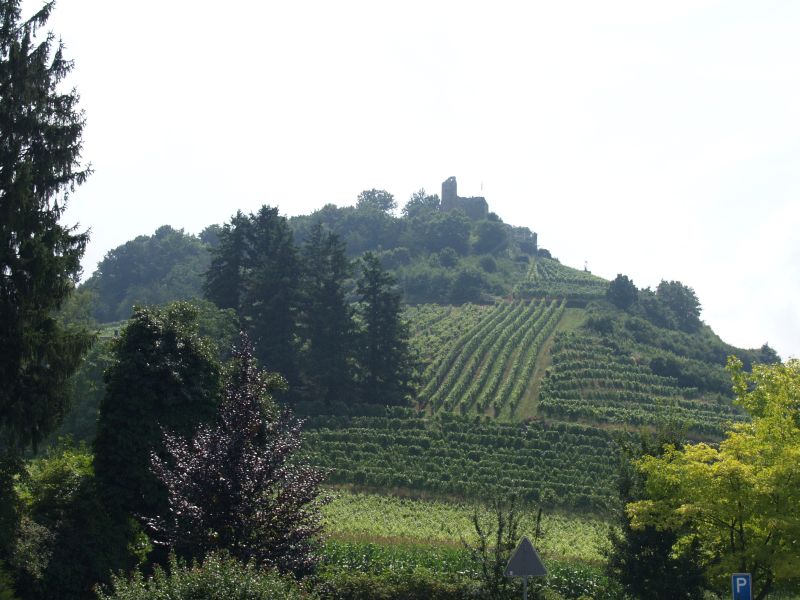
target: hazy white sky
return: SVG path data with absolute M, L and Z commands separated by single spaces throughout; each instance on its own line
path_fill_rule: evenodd
M 610 278 L 624 272 L 641 288 L 674 278 L 694 287 L 704 307 L 703 317 L 727 342 L 752 348 L 768 341 L 785 359 L 800 352 L 800 2 L 716 1 L 407 2 L 252 2 L 59 0 L 49 27 L 63 39 L 76 65 L 71 81 L 78 88 L 87 117 L 84 154 L 97 173 L 74 194 L 68 217 L 93 231 L 84 263 L 87 273 L 113 247 L 167 223 L 191 232 L 267 203 L 290 215 L 307 213 L 327 203 L 352 204 L 360 190 L 376 187 L 393 192 L 401 204 L 419 187 L 439 193 L 442 180 L 455 174 L 461 195 L 483 195 L 504 221 L 538 231 L 540 243 L 565 263 Z

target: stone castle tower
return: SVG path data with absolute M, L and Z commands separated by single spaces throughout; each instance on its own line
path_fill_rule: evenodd
M 477 220 L 485 219 L 488 215 L 488 203 L 484 197 L 459 197 L 457 194 L 457 183 L 455 177 L 450 177 L 442 183 L 441 210 L 445 212 L 456 210 L 460 210 L 466 214 L 470 219 Z

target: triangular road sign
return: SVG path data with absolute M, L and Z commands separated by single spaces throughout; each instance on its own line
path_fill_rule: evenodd
M 505 572 L 505 577 L 538 577 L 547 575 L 547 571 L 534 547 L 527 537 L 523 537 L 508 562 Z

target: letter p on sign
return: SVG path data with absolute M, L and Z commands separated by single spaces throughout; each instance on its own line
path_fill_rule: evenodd
M 752 595 L 751 574 L 747 573 L 737 573 L 732 575 L 732 584 L 733 600 L 752 600 Z

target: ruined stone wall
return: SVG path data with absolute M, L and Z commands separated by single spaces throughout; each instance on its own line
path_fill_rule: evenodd
M 457 183 L 455 177 L 451 177 L 442 183 L 441 210 L 445 212 L 455 210 L 460 210 L 466 214 L 470 219 L 477 220 L 485 219 L 488 215 L 488 204 L 484 197 L 472 197 L 466 198 L 457 196 Z

